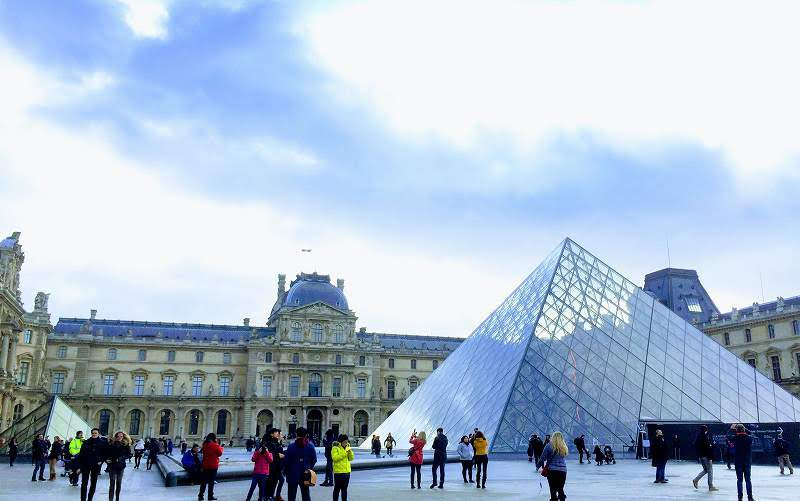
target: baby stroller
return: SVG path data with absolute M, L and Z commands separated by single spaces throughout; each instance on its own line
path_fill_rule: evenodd
M 605 460 L 606 464 L 616 464 L 614 453 L 612 449 L 608 444 L 604 448 L 604 452 Z

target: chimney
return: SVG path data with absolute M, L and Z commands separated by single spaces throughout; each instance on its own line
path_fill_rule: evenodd
M 279 274 L 278 277 L 278 294 L 280 295 L 284 293 L 285 291 L 286 275 L 284 274 Z
M 91 320 L 95 320 L 96 318 L 97 310 L 95 309 L 91 309 L 90 312 L 90 318 Z
M 361 327 L 359 330 L 360 333 L 366 333 L 366 327 Z
M 337 280 L 337 288 L 343 291 L 344 287 L 344 279 L 340 279 L 342 278 L 338 279 Z
M 250 318 L 246 317 L 243 320 L 243 325 L 249 327 L 250 325 Z

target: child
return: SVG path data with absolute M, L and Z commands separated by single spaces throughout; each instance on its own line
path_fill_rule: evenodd
M 251 484 L 245 501 L 250 501 L 257 484 L 259 491 L 259 500 L 266 499 L 266 483 L 269 472 L 269 467 L 273 460 L 273 455 L 266 449 L 266 444 L 262 444 L 260 448 L 253 452 L 251 459 L 254 463 Z
M 599 445 L 599 444 L 594 447 L 593 453 L 595 457 L 596 465 L 598 466 L 602 465 L 603 462 L 605 458 L 605 456 L 602 451 Z

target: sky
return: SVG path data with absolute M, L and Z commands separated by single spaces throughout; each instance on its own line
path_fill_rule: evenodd
M 796 2 L 572 1 L 443 1 L 73 0 L 0 0 L 0 235 L 20 231 L 26 257 L 21 276 L 24 305 L 30 310 L 36 291 L 49 291 L 52 317 L 86 317 L 94 307 L 99 318 L 237 324 L 245 317 L 262 326 L 276 298 L 277 273 L 321 272 L 343 280 L 350 306 L 369 331 L 466 337 L 567 235 L 639 285 L 646 273 L 668 266 L 696 269 L 720 310 L 800 294 L 800 140 L 800 67 L 796 63 L 798 6 Z

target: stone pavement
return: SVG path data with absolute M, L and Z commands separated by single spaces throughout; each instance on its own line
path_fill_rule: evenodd
M 702 488 L 695 491 L 690 481 L 701 468 L 693 462 L 667 463 L 668 485 L 653 484 L 654 470 L 647 462 L 625 460 L 609 466 L 580 465 L 570 460 L 566 491 L 570 501 L 629 501 L 646 499 L 655 501 L 714 500 L 736 500 L 735 474 L 723 465 L 714 465 L 715 483 L 721 490 L 712 494 Z M 473 484 L 462 484 L 459 464 L 448 464 L 446 470 L 447 481 L 443 490 L 427 488 L 431 478 L 430 467 L 423 467 L 423 489 L 410 491 L 407 468 L 393 468 L 355 472 L 352 477 L 349 492 L 350 501 L 390 499 L 400 496 L 417 501 L 498 499 L 507 500 L 545 500 L 549 498 L 546 481 L 524 460 L 492 460 L 489 464 L 489 479 L 486 490 L 475 489 Z M 22 462 L 10 470 L 6 463 L 0 464 L 0 501 L 80 501 L 79 487 L 70 487 L 64 478 L 60 477 L 54 482 L 30 482 L 31 465 Z M 171 501 L 193 501 L 197 499 L 197 487 L 165 488 L 157 472 L 127 468 L 125 472 L 121 501 L 163 500 L 167 498 Z M 759 501 L 800 501 L 800 474 L 780 476 L 777 467 L 753 466 L 754 496 Z M 216 494 L 220 501 L 244 501 L 250 481 L 232 481 L 217 484 Z M 108 492 L 108 477 L 104 473 L 99 480 L 95 501 L 106 501 Z M 331 488 L 312 487 L 312 500 L 331 500 Z

